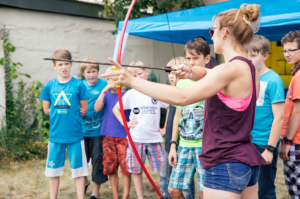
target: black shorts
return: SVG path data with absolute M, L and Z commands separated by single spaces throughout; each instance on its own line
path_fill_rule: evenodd
M 100 137 L 84 137 L 85 148 L 87 160 L 89 163 L 90 158 L 92 158 L 92 181 L 97 184 L 102 184 L 109 180 L 107 176 L 103 174 L 103 163 L 102 165 L 103 159 L 103 153 L 102 142 L 103 138 L 102 136 Z

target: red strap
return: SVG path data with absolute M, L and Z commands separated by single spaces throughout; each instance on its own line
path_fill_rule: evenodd
M 283 142 L 287 145 L 291 145 L 291 142 Z

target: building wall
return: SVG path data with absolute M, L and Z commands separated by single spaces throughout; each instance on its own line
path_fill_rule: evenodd
M 116 28 L 111 21 L 52 13 L 2 7 L 0 10 L 0 25 L 5 25 L 9 32 L 9 39 L 16 47 L 16 51 L 10 56 L 14 62 L 19 62 L 25 65 L 21 68 L 20 72 L 28 73 L 32 76 L 31 80 L 38 80 L 43 83 L 56 77 L 56 73 L 53 69 L 51 62 L 42 60 L 45 57 L 51 57 L 52 52 L 57 49 L 62 48 L 69 49 L 73 56 L 73 59 L 80 60 L 89 57 L 93 57 L 102 62 L 107 62 L 107 59 L 112 56 L 115 40 L 115 36 L 110 33 Z M 126 47 L 123 54 L 122 63 L 127 64 L 134 60 L 141 60 L 148 66 L 163 67 L 173 57 L 170 43 L 160 42 L 133 36 L 129 36 Z M 71 74 L 76 78 L 79 73 L 79 64 L 74 63 Z M 167 76 L 164 71 L 160 72 L 162 82 L 166 82 Z M 182 51 L 183 45 L 176 44 L 178 55 Z M 101 66 L 100 74 L 106 70 L 107 66 Z

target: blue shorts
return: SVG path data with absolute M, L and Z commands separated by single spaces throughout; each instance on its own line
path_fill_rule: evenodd
M 87 160 L 85 150 L 84 140 L 78 142 L 74 143 L 69 143 L 65 144 L 61 143 L 53 143 L 49 141 L 48 146 L 48 151 L 46 167 L 45 175 L 48 177 L 57 177 L 63 175 L 64 173 L 65 155 L 67 150 L 69 161 L 72 171 L 72 177 L 75 178 L 83 176 L 88 176 L 88 171 Z
M 236 193 L 241 194 L 245 190 L 247 186 L 255 186 L 258 181 L 259 167 L 252 167 L 238 161 L 227 161 L 229 162 L 222 163 L 212 167 L 205 171 L 204 183 L 204 187 Z

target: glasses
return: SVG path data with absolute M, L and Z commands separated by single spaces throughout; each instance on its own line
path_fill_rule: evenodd
M 216 28 L 219 28 L 217 27 L 212 27 L 214 28 L 209 28 L 209 33 L 211 36 L 212 38 L 213 36 Z M 229 34 L 228 30 L 226 30 L 228 34 Z
M 294 49 L 284 50 L 280 52 L 283 54 L 283 55 L 287 53 L 289 54 L 295 51 L 300 49 L 300 48 L 296 48 L 298 49 Z

